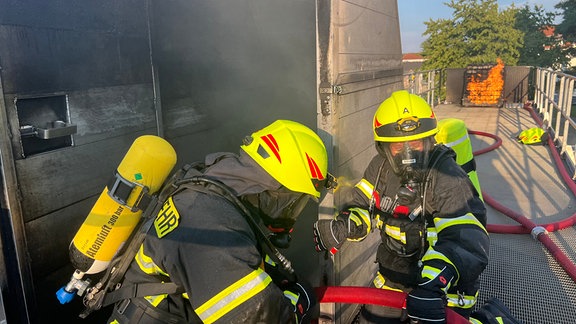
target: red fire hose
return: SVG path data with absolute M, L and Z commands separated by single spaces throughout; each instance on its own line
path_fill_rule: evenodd
M 510 225 L 499 225 L 489 224 L 486 229 L 492 233 L 525 234 L 530 233 L 543 244 L 571 278 L 576 283 L 576 266 L 554 242 L 546 235 L 546 231 L 550 232 L 563 229 L 572 226 L 576 223 L 576 213 L 564 220 L 547 224 L 536 224 L 524 216 L 500 204 L 483 191 L 482 193 L 484 201 L 497 210 L 513 219 L 522 225 L 518 226 Z M 548 144 L 556 165 L 564 181 L 576 197 L 576 184 L 568 173 L 558 152 L 555 148 L 555 144 L 551 136 L 548 136 Z M 532 107 L 531 103 L 526 103 L 523 108 L 528 110 L 538 125 L 542 127 L 542 121 L 534 111 Z M 488 148 L 489 150 L 474 152 L 474 155 L 478 155 L 494 149 L 502 144 L 499 138 L 496 143 Z M 480 132 L 469 131 L 470 134 L 477 134 L 497 138 L 496 136 Z
M 392 308 L 401 309 L 406 298 L 406 293 L 369 287 L 358 287 L 354 286 L 340 287 L 320 287 L 315 289 L 318 299 L 320 303 L 343 303 L 366 304 L 371 304 L 390 307 Z M 451 309 L 446 307 L 446 320 L 448 324 L 469 324 L 469 321 Z

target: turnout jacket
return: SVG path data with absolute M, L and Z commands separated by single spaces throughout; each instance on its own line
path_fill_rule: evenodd
M 204 323 L 290 323 L 295 320 L 293 307 L 280 288 L 273 283 L 270 275 L 263 270 L 263 256 L 256 236 L 247 221 L 232 203 L 217 194 L 199 192 L 183 186 L 183 190 L 178 191 L 167 199 L 141 247 L 125 276 L 124 283 L 172 282 L 183 288 L 186 293 L 180 294 L 140 297 L 140 302 L 160 313 L 167 312 L 182 318 L 184 322 L 198 322 L 198 316 Z M 239 156 L 232 154 L 209 155 L 205 163 L 210 166 L 204 174 L 224 183 L 239 195 L 261 192 L 279 185 L 245 154 L 241 152 Z
M 391 169 L 387 159 L 379 155 L 373 158 L 364 173 L 363 178 L 356 184 L 347 207 L 360 207 L 368 214 L 372 206 L 372 223 L 380 229 L 382 241 L 378 248 L 377 257 L 379 272 L 387 287 L 406 290 L 415 287 L 422 279 L 424 266 L 430 263 L 447 265 L 454 268 L 456 275 L 455 282 L 448 292 L 448 306 L 460 307 L 469 309 L 474 305 L 479 284 L 479 276 L 486 266 L 488 261 L 489 238 L 486 229 L 486 209 L 476 190 L 463 169 L 456 163 L 454 151 L 442 145 L 437 145 L 431 158 L 432 169 L 425 188 L 421 185 L 415 188 L 419 197 L 408 206 L 410 217 L 393 215 L 398 204 L 396 199 L 399 188 L 403 185 Z

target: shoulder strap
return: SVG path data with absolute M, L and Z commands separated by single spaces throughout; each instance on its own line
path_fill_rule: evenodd
M 107 293 L 101 306 L 107 306 L 124 299 L 129 299 L 137 297 L 154 296 L 164 294 L 180 294 L 185 292 L 185 290 L 172 282 L 168 282 L 164 283 L 143 283 L 127 285 L 124 285 L 118 289 Z
M 444 145 L 436 145 L 432 151 L 428 164 L 428 170 L 425 177 L 423 185 L 422 204 L 423 211 L 431 214 L 433 210 L 431 208 L 426 202 L 427 194 L 429 187 L 435 183 L 435 179 L 438 172 L 435 167 L 442 161 L 450 156 L 449 152 L 453 151 L 452 149 Z

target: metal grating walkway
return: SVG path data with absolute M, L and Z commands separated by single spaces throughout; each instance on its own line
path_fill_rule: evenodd
M 528 146 L 517 143 L 514 138 L 519 131 L 538 126 L 528 111 L 518 104 L 501 108 L 491 107 L 465 107 L 454 105 L 440 105 L 434 109 L 439 119 L 451 117 L 464 120 L 469 130 L 493 134 L 502 139 L 502 145 L 495 150 L 476 156 L 477 168 L 482 190 L 500 204 L 522 215 L 537 224 L 548 224 L 563 220 L 576 213 L 576 200 L 569 188 L 564 185 L 547 146 Z M 576 284 L 542 243 L 527 234 L 501 234 L 491 233 L 490 263 L 482 276 L 482 288 L 479 298 L 479 305 L 491 297 L 497 297 L 507 305 L 514 316 L 525 324 L 571 324 L 576 322 Z M 572 262 L 576 264 L 576 230 L 575 226 L 549 233 L 549 237 Z M 488 224 L 519 225 L 517 222 L 488 205 Z M 495 140 L 486 136 L 470 135 L 474 152 L 483 149 L 493 144 Z

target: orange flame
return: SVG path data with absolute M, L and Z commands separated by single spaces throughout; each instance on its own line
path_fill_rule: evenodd
M 483 81 L 482 79 L 482 75 L 478 74 L 470 76 L 467 86 L 468 95 L 468 99 L 471 103 L 478 104 L 496 104 L 500 100 L 504 84 L 503 74 L 504 64 L 500 58 L 497 59 L 497 64 L 489 70 L 488 75 Z

